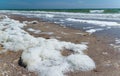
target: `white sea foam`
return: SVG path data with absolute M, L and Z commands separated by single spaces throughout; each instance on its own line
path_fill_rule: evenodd
M 39 34 L 46 34 L 51 35 L 55 33 L 53 32 L 42 32 Z
M 120 52 L 120 39 L 118 37 L 117 39 L 116 37 L 115 42 L 114 44 L 109 44 L 114 47 L 116 51 Z
M 82 28 L 86 30 L 87 29 L 91 29 L 95 27 L 91 27 L 89 26 L 88 27 L 84 27 Z
M 97 31 L 94 29 L 89 29 L 91 30 L 87 30 L 85 31 L 91 34 Z
M 55 16 L 51 14 L 47 14 L 44 16 L 51 18 L 53 18 Z
M 90 10 L 90 13 L 104 13 L 104 10 Z
M 90 29 L 85 31 L 88 32 L 90 34 L 94 33 L 98 31 L 102 31 L 104 29 L 99 28 L 97 29 Z
M 26 29 L 31 32 L 35 32 L 33 33 L 38 34 L 42 31 L 40 30 L 36 30 L 32 28 L 31 28 Z
M 32 28 L 28 28 L 27 30 L 32 32 L 36 31 Z
M 40 30 L 35 29 L 31 28 L 29 28 L 26 30 L 34 33 L 37 34 L 46 34 L 51 35 L 55 33 L 53 32 L 43 32 Z
M 33 21 L 23 21 L 24 24 L 37 24 L 39 22 L 35 20 Z
M 114 13 L 110 14 L 105 14 L 101 13 L 103 14 L 99 13 L 77 13 L 63 12 L 53 12 L 39 11 L 18 11 L 12 10 L 14 11 L 8 10 L 0 10 L 1 13 L 13 14 L 17 14 L 29 16 L 33 16 L 41 18 L 41 17 L 44 18 L 42 17 L 48 18 L 46 17 L 51 18 L 55 17 L 62 18 L 80 18 L 95 19 L 100 19 L 115 20 L 120 20 L 120 14 L 118 13 L 116 13 L 112 14 Z M 99 12 L 103 12 L 101 10 L 99 11 L 95 10 L 91 10 L 91 12 L 97 12 L 95 11 Z
M 27 69 L 30 71 L 34 71 L 38 73 L 39 75 L 40 76 L 64 76 L 64 72 L 65 73 L 69 71 L 73 71 L 75 70 L 82 71 L 86 71 L 91 70 L 95 68 L 95 64 L 93 60 L 88 56 L 83 53 L 83 51 L 87 49 L 87 45 L 83 44 L 76 44 L 69 42 L 61 41 L 54 39 L 48 39 L 42 38 L 40 37 L 36 38 L 32 36 L 29 33 L 25 32 L 22 28 L 26 25 L 18 21 L 11 19 L 7 17 L 0 21 L 0 45 L 1 43 L 4 47 L 3 48 L 7 50 L 16 51 L 23 50 L 21 57 L 23 61 L 27 66 Z M 68 56 L 63 56 L 61 53 L 62 49 L 63 51 L 65 49 L 72 50 L 74 53 Z
M 87 23 L 96 25 L 103 26 L 101 27 L 106 26 L 120 26 L 120 24 L 116 22 L 104 21 L 91 20 L 86 20 L 78 19 L 68 18 L 65 20 L 70 21 L 76 22 Z

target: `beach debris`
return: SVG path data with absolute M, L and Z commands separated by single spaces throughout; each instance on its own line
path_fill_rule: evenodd
M 39 23 L 37 22 L 39 21 L 33 21 L 30 23 L 35 24 Z

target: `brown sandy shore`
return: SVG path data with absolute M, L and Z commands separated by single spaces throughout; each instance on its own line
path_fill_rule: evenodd
M 95 61 L 96 65 L 96 69 L 92 70 L 93 71 L 83 72 L 70 72 L 66 74 L 69 76 L 120 76 L 120 57 L 119 53 L 115 51 L 114 50 L 113 48 L 109 46 L 109 43 L 112 42 L 111 38 L 105 37 L 97 37 L 93 35 L 89 35 L 89 34 L 82 31 L 69 28 L 65 28 L 57 25 L 57 24 L 52 23 L 43 21 L 35 18 L 28 18 L 23 16 L 13 15 L 8 15 L 9 17 L 13 19 L 18 20 L 21 22 L 26 21 L 31 21 L 36 20 L 39 22 L 37 23 L 33 23 L 29 24 L 23 28 L 24 30 L 28 32 L 32 35 L 36 37 L 43 37 L 47 39 L 51 38 L 55 38 L 59 40 L 72 42 L 75 43 L 87 42 L 89 43 L 88 46 L 89 47 L 85 54 L 87 54 Z M 0 54 L 0 76 L 37 76 L 37 74 L 30 72 L 26 69 L 18 65 L 20 64 L 18 64 L 21 54 L 21 52 L 7 52 L 3 54 Z M 54 33 L 49 35 L 47 34 L 36 34 L 27 30 L 28 28 L 32 28 L 37 30 L 41 30 L 43 32 L 52 32 Z M 70 54 L 69 52 L 65 51 L 63 51 L 62 54 L 66 56 Z M 0 49 L 2 49 L 1 47 Z

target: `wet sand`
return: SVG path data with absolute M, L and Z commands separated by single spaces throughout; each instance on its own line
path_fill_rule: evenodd
M 93 71 L 83 72 L 78 71 L 66 73 L 69 76 L 119 76 L 120 74 L 119 69 L 120 71 L 120 56 L 118 52 L 114 51 L 114 48 L 109 45 L 113 40 L 110 38 L 106 36 L 105 37 L 103 36 L 96 37 L 95 35 L 90 35 L 87 33 L 79 30 L 68 28 L 63 27 L 53 23 L 43 21 L 39 19 L 35 18 L 28 18 L 23 16 L 15 15 L 9 15 L 9 17 L 13 19 L 18 20 L 21 22 L 26 21 L 31 21 L 36 20 L 39 22 L 37 23 L 26 24 L 28 25 L 23 28 L 23 29 L 31 34 L 32 35 L 36 37 L 43 37 L 47 39 L 51 38 L 55 38 L 62 41 L 66 41 L 76 43 L 85 43 L 87 42 L 88 47 L 89 47 L 87 51 L 86 49 L 86 54 L 87 54 L 95 61 L 96 65 L 96 69 L 92 70 Z M 37 74 L 29 72 L 28 70 L 23 67 L 22 67 L 19 65 L 18 64 L 20 58 L 21 52 L 7 52 L 3 54 L 0 54 L 0 76 L 33 76 L 37 76 Z M 27 30 L 29 29 L 27 28 L 32 28 L 36 30 L 40 30 L 45 33 L 40 33 L 42 34 L 39 33 L 37 34 L 33 32 Z M 63 55 L 69 55 L 68 52 L 64 51 L 63 50 Z M 52 34 L 45 34 L 49 32 L 52 32 Z

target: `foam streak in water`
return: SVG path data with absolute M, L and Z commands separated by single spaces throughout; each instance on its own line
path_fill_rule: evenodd
M 76 22 L 85 23 L 92 24 L 102 26 L 102 27 L 105 26 L 120 26 L 120 24 L 116 22 L 112 22 L 104 21 L 90 20 L 84 20 L 78 19 L 68 18 L 65 20 L 70 21 Z

